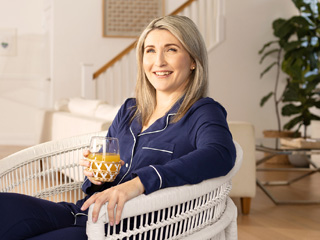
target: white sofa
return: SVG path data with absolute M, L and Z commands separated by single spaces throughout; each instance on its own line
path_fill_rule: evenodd
M 41 117 L 42 130 L 39 136 L 39 143 L 53 140 L 57 140 L 83 134 L 107 130 L 120 107 L 114 107 L 98 100 L 87 100 L 76 98 L 72 99 L 62 100 L 56 103 L 55 110 L 51 110 L 43 111 Z M 229 121 L 229 126 L 235 141 L 239 143 L 242 148 L 244 153 L 243 162 L 241 168 L 234 178 L 233 181 L 233 187 L 230 196 L 233 197 L 239 197 L 241 201 L 242 214 L 248 214 L 250 211 L 250 207 L 251 199 L 255 196 L 256 190 L 256 176 L 255 153 L 255 139 L 254 128 L 252 124 L 247 122 Z
M 79 98 L 71 98 L 69 99 L 61 99 L 55 103 L 54 109 L 45 109 L 40 112 L 40 116 L 38 117 L 39 123 L 38 143 L 41 143 L 53 140 L 58 140 L 74 136 L 95 132 L 107 130 L 111 124 L 118 111 L 120 106 L 112 106 L 100 100 L 91 100 Z
M 233 179 L 232 184 L 232 189 L 230 193 L 230 197 L 239 197 L 241 201 L 242 214 L 249 214 L 250 211 L 251 199 L 255 197 L 256 193 L 256 170 L 255 147 L 255 136 L 254 127 L 251 123 L 247 122 L 233 121 L 229 121 L 229 127 L 235 141 L 239 143 L 243 150 L 243 160 L 242 165 L 240 169 Z

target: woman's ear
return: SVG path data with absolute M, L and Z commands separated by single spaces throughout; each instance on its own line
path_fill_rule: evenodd
M 191 57 L 192 62 L 190 68 L 191 71 L 195 70 L 196 66 L 196 64 L 195 60 Z

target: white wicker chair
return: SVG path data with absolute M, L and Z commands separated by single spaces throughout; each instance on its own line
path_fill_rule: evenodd
M 149 195 L 142 195 L 127 202 L 122 214 L 122 220 L 117 228 L 107 225 L 107 237 L 105 237 L 105 224 L 109 222 L 106 210 L 107 204 L 102 207 L 97 223 L 91 223 L 92 206 L 90 207 L 87 225 L 87 234 L 89 239 L 99 240 L 106 239 L 205 239 L 237 239 L 237 209 L 228 195 L 231 188 L 231 179 L 240 167 L 242 159 L 242 149 L 236 142 L 237 158 L 235 166 L 226 176 L 205 181 L 200 184 L 163 189 Z M 91 136 L 96 135 L 106 135 L 106 132 L 99 132 L 40 144 L 18 152 L 0 160 L 0 192 L 16 192 L 54 201 L 68 201 L 75 202 L 85 196 L 80 188 L 83 181 L 82 167 L 77 163 L 82 157 L 82 152 L 84 148 L 88 147 Z M 132 226 L 135 228 L 124 229 L 123 225 L 124 221 L 128 226 Z

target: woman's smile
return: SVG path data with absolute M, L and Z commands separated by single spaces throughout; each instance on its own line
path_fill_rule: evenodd
M 166 77 L 170 75 L 171 74 L 173 73 L 170 71 L 157 71 L 153 73 L 155 73 L 155 75 L 163 77 Z

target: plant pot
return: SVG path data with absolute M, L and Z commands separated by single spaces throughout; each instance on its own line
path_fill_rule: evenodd
M 293 154 L 288 156 L 288 161 L 289 159 L 290 164 L 296 167 L 304 168 L 309 167 L 309 161 L 308 161 L 310 157 L 311 156 L 309 156 L 305 154 Z

